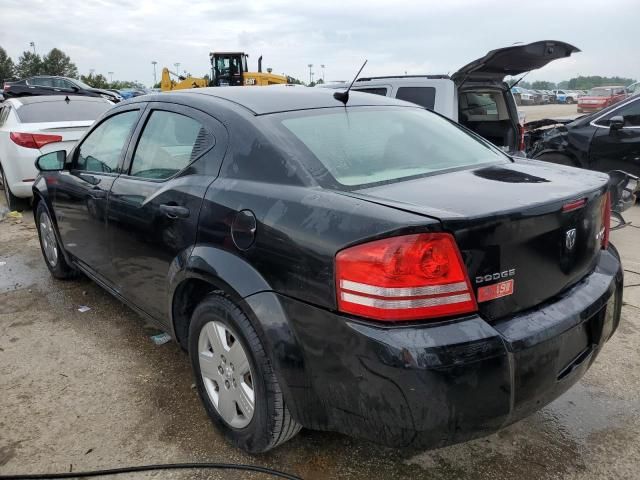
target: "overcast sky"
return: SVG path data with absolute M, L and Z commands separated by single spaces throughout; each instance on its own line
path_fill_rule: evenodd
M 264 55 L 263 66 L 308 81 L 309 71 L 307 64 L 312 63 L 316 77 L 321 74 L 320 64 L 325 64 L 326 81 L 351 78 L 365 59 L 369 60 L 364 75 L 439 73 L 453 73 L 461 66 L 493 49 L 521 42 L 549 39 L 566 41 L 583 50 L 570 58 L 559 60 L 529 75 L 528 80 L 544 79 L 558 82 L 579 74 L 640 78 L 640 54 L 638 48 L 638 29 L 640 25 L 640 0 L 597 1 L 587 0 L 567 2 L 560 1 L 426 0 L 409 1 L 339 0 L 290 1 L 280 0 L 215 0 L 182 2 L 178 0 L 66 0 L 63 7 L 59 2 L 29 0 L 0 0 L 0 43 L 15 60 L 34 41 L 39 55 L 57 46 L 69 54 L 83 75 L 92 69 L 105 74 L 112 70 L 114 79 L 136 80 L 149 85 L 153 79 L 152 59 L 158 62 L 158 79 L 161 67 L 181 63 L 181 69 L 200 77 L 209 71 L 209 51 L 241 50 L 249 53 L 249 70 L 256 70 L 258 55 Z

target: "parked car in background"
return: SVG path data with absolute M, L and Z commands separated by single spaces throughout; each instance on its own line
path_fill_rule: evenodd
M 627 97 L 627 89 L 623 86 L 604 86 L 592 88 L 588 93 L 588 94 L 579 98 L 577 108 L 578 113 L 582 113 L 595 112 L 614 104 Z
M 510 89 L 504 79 L 507 75 L 513 77 L 544 66 L 554 60 L 567 57 L 580 50 L 564 42 L 540 41 L 525 45 L 518 45 L 494 50 L 464 66 L 452 75 L 425 75 L 364 77 L 357 80 L 352 90 L 393 97 L 408 101 L 437 112 L 465 126 L 504 150 L 510 152 L 520 152 L 524 147 L 524 129 L 518 121 L 517 105 L 519 100 L 524 105 L 533 104 L 534 95 L 516 85 Z M 328 84 L 322 88 L 339 89 L 339 84 Z
M 6 99 L 0 106 L 0 176 L 7 203 L 11 210 L 21 210 L 28 206 L 28 202 L 32 195 L 32 184 L 37 174 L 34 162 L 37 157 L 47 152 L 71 148 L 78 139 L 95 120 L 112 106 L 111 101 L 98 97 L 76 96 L 30 96 Z
M 526 154 L 533 158 L 560 164 L 607 172 L 614 170 L 621 170 L 640 177 L 640 96 L 634 96 L 624 101 L 613 105 L 601 111 L 581 117 L 573 121 L 542 120 L 526 124 L 532 130 L 528 133 L 530 146 Z
M 96 88 L 90 86 L 79 80 L 71 78 L 55 76 L 43 76 L 45 75 L 26 78 L 21 80 L 4 83 L 3 90 L 5 97 L 18 97 L 32 95 L 81 95 L 93 97 L 102 97 L 115 103 L 122 101 L 122 96 L 115 92 L 109 90 Z
M 511 89 L 517 105 L 533 105 L 535 102 L 535 96 L 530 92 L 526 89 L 519 87 L 515 86 L 511 88 Z
M 568 90 L 554 90 L 553 93 L 555 94 L 557 103 L 561 103 L 572 104 L 576 102 L 578 96 L 575 92 Z
M 636 82 L 626 87 L 628 95 L 631 96 L 636 95 L 640 93 L 640 82 Z
M 295 436 L 302 427 L 339 432 L 396 447 L 438 447 L 489 434 L 540 409 L 574 385 L 590 367 L 618 326 L 622 304 L 622 269 L 617 251 L 609 243 L 609 196 L 607 175 L 513 158 L 458 124 L 417 105 L 378 95 L 311 88 L 227 87 L 137 97 L 114 107 L 68 152 L 52 152 L 37 159 L 41 174 L 34 185 L 34 213 L 45 264 L 55 278 L 69 278 L 81 271 L 167 332 L 188 352 L 199 396 L 214 425 L 235 445 L 253 453 L 267 451 Z

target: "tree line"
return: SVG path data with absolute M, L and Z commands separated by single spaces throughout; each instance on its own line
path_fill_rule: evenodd
M 103 74 L 78 75 L 78 69 L 67 54 L 58 48 L 54 48 L 42 57 L 30 51 L 25 51 L 21 54 L 16 62 L 8 55 L 5 49 L 0 46 L 0 85 L 5 81 L 26 78 L 38 75 L 44 75 L 61 76 L 80 80 L 92 87 L 97 88 L 123 89 L 128 88 L 145 88 L 141 83 L 127 81 L 109 81 Z
M 616 76 L 611 77 L 595 76 L 579 76 L 556 83 L 542 80 L 532 82 L 522 81 L 517 84 L 524 89 L 545 90 L 564 89 L 573 90 L 588 90 L 595 87 L 613 85 L 619 85 L 628 86 L 638 81 L 634 79 Z M 517 79 L 510 79 L 507 83 L 512 83 Z

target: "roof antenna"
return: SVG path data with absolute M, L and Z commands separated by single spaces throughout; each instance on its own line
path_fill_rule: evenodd
M 357 79 L 363 69 L 367 63 L 366 59 L 356 75 L 346 91 L 342 92 L 334 92 L 334 98 L 340 101 L 345 105 L 346 105 L 349 99 L 349 92 L 351 88 Z

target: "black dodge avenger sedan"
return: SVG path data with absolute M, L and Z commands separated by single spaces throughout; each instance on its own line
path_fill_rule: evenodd
M 146 96 L 119 104 L 104 115 L 67 155 L 58 151 L 37 160 L 41 174 L 34 184 L 35 216 L 45 262 L 54 277 L 64 279 L 83 273 L 173 336 L 189 354 L 201 399 L 214 424 L 236 445 L 250 452 L 264 452 L 293 437 L 303 427 L 340 432 L 393 446 L 436 447 L 491 433 L 543 407 L 580 379 L 619 324 L 623 272 L 617 252 L 609 242 L 609 198 L 606 174 L 510 157 L 462 127 L 415 105 L 364 93 L 352 93 L 348 101 L 330 90 L 281 87 L 247 88 L 233 86 Z

